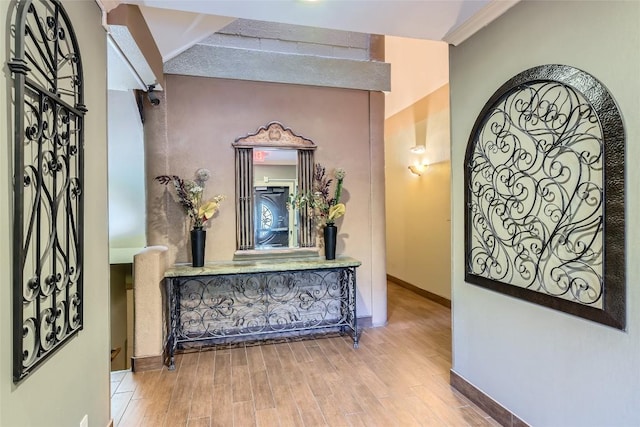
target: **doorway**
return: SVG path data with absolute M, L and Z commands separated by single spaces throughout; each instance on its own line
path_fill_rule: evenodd
M 289 247 L 290 234 L 291 232 L 289 225 L 289 212 L 287 208 L 287 202 L 289 198 L 289 187 L 279 186 L 277 187 L 256 187 L 254 191 L 255 203 L 255 240 L 257 249 L 274 248 L 284 248 Z

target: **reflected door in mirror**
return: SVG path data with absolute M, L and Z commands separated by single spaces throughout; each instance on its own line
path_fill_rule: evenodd
M 256 212 L 254 216 L 255 220 L 255 238 L 256 248 L 284 248 L 289 247 L 289 212 L 287 208 L 287 204 L 289 193 L 289 187 L 256 187 L 254 195 Z

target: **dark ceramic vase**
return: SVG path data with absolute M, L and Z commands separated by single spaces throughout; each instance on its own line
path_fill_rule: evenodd
M 328 260 L 334 260 L 336 251 L 337 227 L 332 224 L 327 224 L 324 229 L 324 240 L 325 258 Z
M 191 239 L 192 261 L 192 267 L 202 267 L 204 264 L 205 249 L 206 237 L 206 230 L 202 229 L 202 227 L 194 227 L 191 231 Z

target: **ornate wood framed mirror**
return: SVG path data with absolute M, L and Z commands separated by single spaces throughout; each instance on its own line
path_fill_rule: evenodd
M 275 250 L 286 250 L 290 253 L 315 246 L 315 235 L 312 219 L 306 211 L 289 211 L 287 205 L 289 197 L 299 192 L 311 191 L 313 180 L 314 154 L 316 146 L 312 141 L 296 134 L 278 122 L 272 122 L 260 128 L 254 133 L 236 139 L 233 144 L 235 151 L 236 217 L 236 255 L 262 253 L 267 255 Z

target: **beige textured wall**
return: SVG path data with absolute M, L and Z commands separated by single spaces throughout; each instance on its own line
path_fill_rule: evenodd
M 387 197 L 386 212 L 387 270 L 388 274 L 447 299 L 451 299 L 450 252 L 450 214 L 449 107 L 449 86 L 445 85 L 412 105 L 389 118 L 385 122 L 386 191 Z M 422 176 L 416 176 L 408 170 L 409 164 L 425 162 L 430 165 Z M 415 145 L 425 145 L 426 151 L 423 155 L 412 154 L 409 149 Z
M 2 22 L 0 33 L 0 62 L 4 71 L 0 85 L 0 188 L 0 259 L 0 334 L 2 345 L 0 349 L 0 426 L 33 427 L 37 426 L 58 427 L 78 426 L 82 418 L 87 414 L 90 426 L 100 427 L 108 425 L 110 408 L 109 399 L 109 275 L 107 210 L 106 71 L 106 36 L 102 27 L 100 10 L 94 1 L 62 1 L 70 17 L 78 39 L 84 68 L 85 100 L 88 110 L 85 123 L 85 179 L 84 318 L 84 329 L 17 386 L 12 383 L 12 319 L 12 238 L 12 202 L 11 171 L 12 121 L 9 115 L 10 97 L 10 75 L 6 67 L 9 29 L 13 22 L 12 2 L 0 1 L 0 15 Z
M 190 179 L 197 168 L 204 167 L 211 170 L 212 178 L 208 181 L 205 196 L 221 193 L 229 197 L 222 203 L 220 211 L 207 228 L 206 260 L 231 260 L 236 249 L 234 197 L 234 151 L 231 145 L 236 138 L 251 133 L 271 121 L 280 121 L 296 133 L 312 140 L 318 145 L 314 159 L 328 168 L 343 167 L 347 172 L 342 196 L 347 208 L 347 214 L 337 222 L 339 229 L 337 253 L 359 259 L 364 264 L 358 270 L 358 316 L 374 315 L 374 323 L 386 322 L 386 304 L 379 304 L 380 299 L 386 300 L 384 266 L 384 250 L 378 242 L 384 234 L 384 213 L 380 200 L 384 201 L 384 186 L 377 183 L 384 173 L 381 153 L 383 149 L 382 134 L 384 99 L 381 94 L 366 91 L 171 75 L 165 75 L 166 89 L 161 105 L 155 108 L 146 105 L 146 148 L 148 191 L 148 244 L 153 245 L 166 245 L 169 249 L 168 263 L 189 261 L 189 226 L 181 208 L 159 183 L 152 181 L 158 174 L 174 174 Z M 372 313 L 373 305 L 379 308 Z
M 166 258 L 167 248 L 163 246 L 149 246 L 135 255 L 133 265 L 135 281 L 134 286 L 134 329 L 133 358 L 144 358 L 162 355 L 164 338 L 164 310 L 162 292 L 164 285 L 163 278 L 167 267 Z

